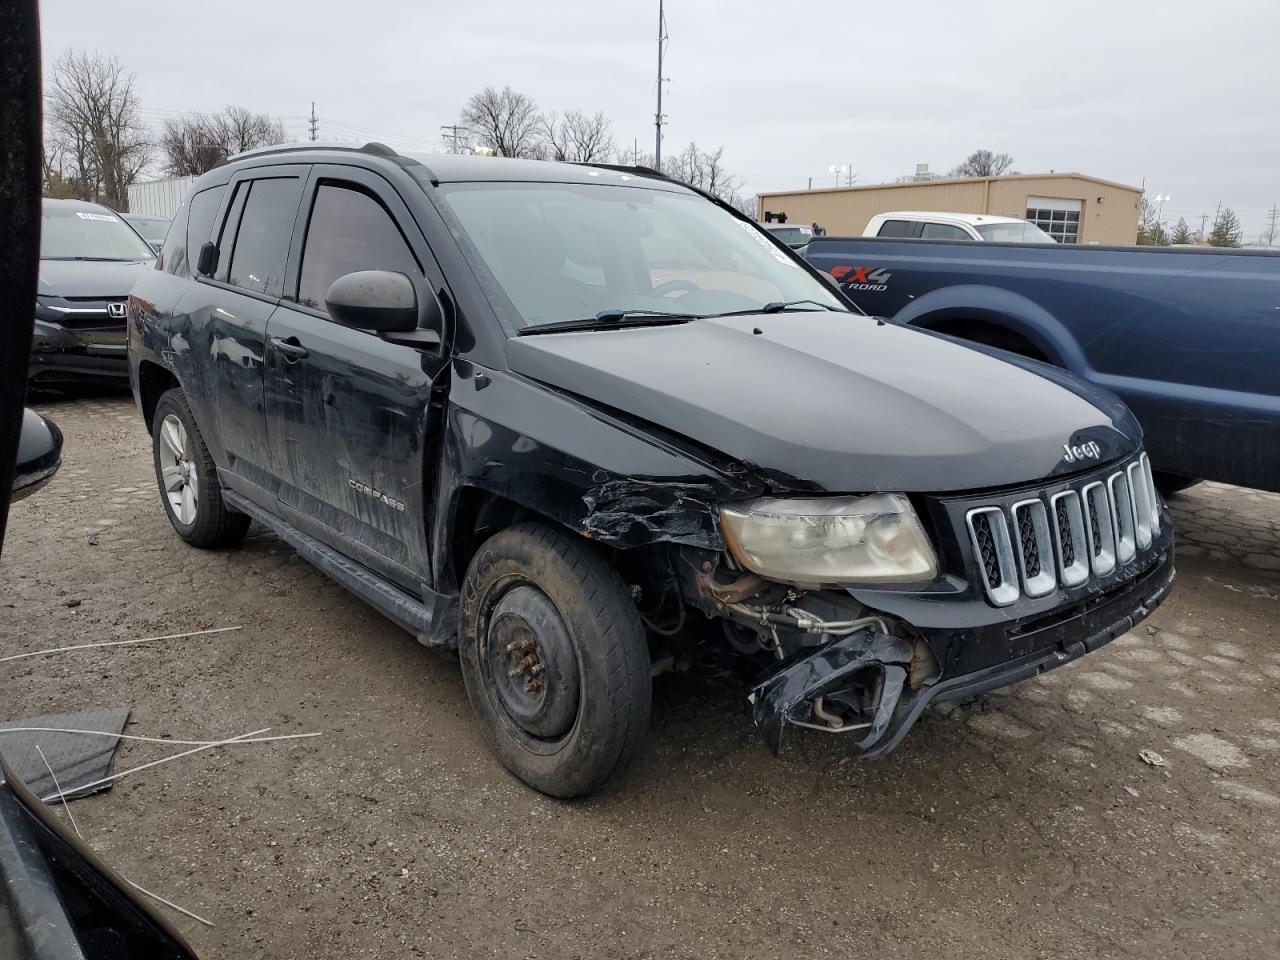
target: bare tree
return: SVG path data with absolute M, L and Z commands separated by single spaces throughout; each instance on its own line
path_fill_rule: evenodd
M 755 220 L 757 208 L 757 196 L 742 192 L 743 182 L 740 177 L 729 173 L 723 162 L 724 146 L 710 153 L 698 149 L 695 143 L 691 143 L 680 152 L 668 155 L 664 158 L 662 174 L 709 193 L 732 206 L 750 218 Z M 654 158 L 651 153 L 617 150 L 614 155 L 614 162 L 623 165 L 654 169 Z
M 126 71 L 117 59 L 67 51 L 54 63 L 49 98 L 49 110 L 55 140 L 62 144 L 82 145 L 87 153 L 78 172 L 92 179 L 92 196 L 117 210 L 128 210 L 127 186 L 137 178 L 149 158 L 150 146 L 139 112 L 140 103 L 133 88 L 134 77 Z
M 565 119 L 570 147 L 570 159 L 578 162 L 591 163 L 604 162 L 615 152 L 615 144 L 609 120 L 599 111 L 590 115 L 577 110 L 566 113 Z
M 489 86 L 471 97 L 461 112 L 460 125 L 470 128 L 481 145 L 499 156 L 512 157 L 539 158 L 543 152 L 542 136 L 544 127 L 534 101 L 525 95 L 515 92 L 508 85 L 500 92 Z
M 176 119 L 166 120 L 159 141 L 159 146 L 164 157 L 164 171 L 173 176 L 197 176 L 213 168 L 226 159 L 227 155 L 225 147 L 218 139 L 208 117 L 198 115 Z
M 543 114 L 540 119 L 541 134 L 543 139 L 543 153 L 546 159 L 572 162 L 595 163 L 608 161 L 615 152 L 616 148 L 609 121 L 601 111 L 591 115 L 572 109 L 562 116 L 555 113 Z
M 539 117 L 540 134 L 543 141 L 543 148 L 542 152 L 545 158 L 554 161 L 567 161 L 571 159 L 571 147 L 567 119 L 554 112 L 543 114 Z
M 265 114 L 254 114 L 245 108 L 237 106 L 229 106 L 220 114 L 216 114 L 211 118 L 218 141 L 226 147 L 230 156 L 255 148 L 283 143 L 286 139 L 283 123 Z
M 165 157 L 165 171 L 174 176 L 197 176 L 225 161 L 228 157 L 254 148 L 285 142 L 286 134 L 282 123 L 265 114 L 254 114 L 242 107 L 228 106 L 223 112 L 210 115 L 195 114 L 179 119 L 166 121 L 159 145 Z
M 1009 153 L 997 153 L 984 149 L 979 149 L 970 154 L 963 162 L 952 170 L 950 175 L 954 177 L 990 177 L 1003 175 L 1012 166 L 1014 159 Z

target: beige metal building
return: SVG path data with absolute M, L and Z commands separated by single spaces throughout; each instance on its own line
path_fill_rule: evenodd
M 1010 175 L 982 178 L 948 178 L 887 184 L 758 194 L 758 218 L 763 222 L 768 214 L 786 213 L 788 223 L 807 224 L 816 222 L 832 236 L 860 236 L 872 215 L 894 211 L 938 211 L 1009 216 L 1030 220 L 1063 243 L 1134 245 L 1138 228 L 1140 188 L 1075 173 L 1053 173 L 1040 175 Z

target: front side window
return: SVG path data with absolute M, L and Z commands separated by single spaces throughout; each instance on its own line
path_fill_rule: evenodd
M 323 183 L 317 191 L 309 220 L 303 252 L 298 295 L 299 304 L 324 311 L 327 290 L 334 280 L 349 273 L 366 270 L 382 270 L 420 276 L 422 271 L 397 225 L 383 206 L 370 195 L 355 189 Z
M 227 283 L 274 298 L 281 296 L 288 249 L 301 192 L 301 181 L 296 178 L 271 178 L 241 184 L 237 194 L 243 194 L 247 186 L 250 192 L 244 202 L 229 261 Z M 228 234 L 233 224 L 230 217 L 223 236 Z M 221 253 L 224 258 L 229 254 L 224 246 Z
M 440 187 L 446 213 L 471 245 L 515 311 L 514 322 L 520 327 L 593 318 L 605 311 L 651 311 L 692 317 L 755 310 L 774 302 L 817 301 L 816 309 L 848 309 L 821 283 L 753 226 L 700 197 L 672 189 L 606 184 L 483 182 L 451 184 Z
M 121 218 L 106 208 L 87 206 L 64 206 L 45 203 L 42 212 L 40 258 L 55 260 L 90 260 L 111 261 L 154 260 L 155 254 L 151 247 Z
M 202 245 L 210 240 L 213 224 L 226 189 L 224 184 L 197 193 L 191 196 L 184 211 L 179 212 L 172 228 L 167 235 L 162 255 L 164 267 L 168 272 L 179 274 L 186 272 L 194 274 L 196 262 Z

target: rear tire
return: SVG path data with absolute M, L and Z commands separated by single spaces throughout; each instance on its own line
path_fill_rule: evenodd
M 490 745 L 507 769 L 537 791 L 567 799 L 592 792 L 629 763 L 639 751 L 649 720 L 651 705 L 651 664 L 641 621 L 623 579 L 592 546 L 539 523 L 525 523 L 497 533 L 481 547 L 471 561 L 463 585 L 459 627 L 461 662 L 468 697 Z
M 175 388 L 164 393 L 157 403 L 153 416 L 153 460 L 162 503 L 173 527 L 181 538 L 196 547 L 215 548 L 233 545 L 243 539 L 250 522 L 249 517 L 226 506 L 222 498 L 215 466 L 182 391 Z

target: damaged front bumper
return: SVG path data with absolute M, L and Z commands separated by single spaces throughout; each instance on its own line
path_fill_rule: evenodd
M 931 677 L 921 668 L 922 654 L 936 668 L 929 653 L 932 630 L 916 628 L 920 638 L 912 641 L 893 635 L 885 619 L 797 654 L 752 690 L 751 698 L 755 722 L 767 746 L 777 754 L 785 727 L 790 725 L 836 733 L 858 733 L 850 748 L 857 754 L 869 758 L 881 757 L 897 747 L 929 704 L 961 700 L 1038 675 L 1083 656 L 1136 626 L 1162 602 L 1173 584 L 1172 543 L 1146 571 L 1115 590 L 1046 616 L 1001 624 L 998 641 L 991 628 L 971 633 L 969 641 L 984 646 L 982 660 L 989 664 L 972 670 L 954 669 L 960 661 L 944 656 Z M 955 650 L 956 631 L 946 631 L 946 644 Z M 846 722 L 854 714 L 859 722 Z

